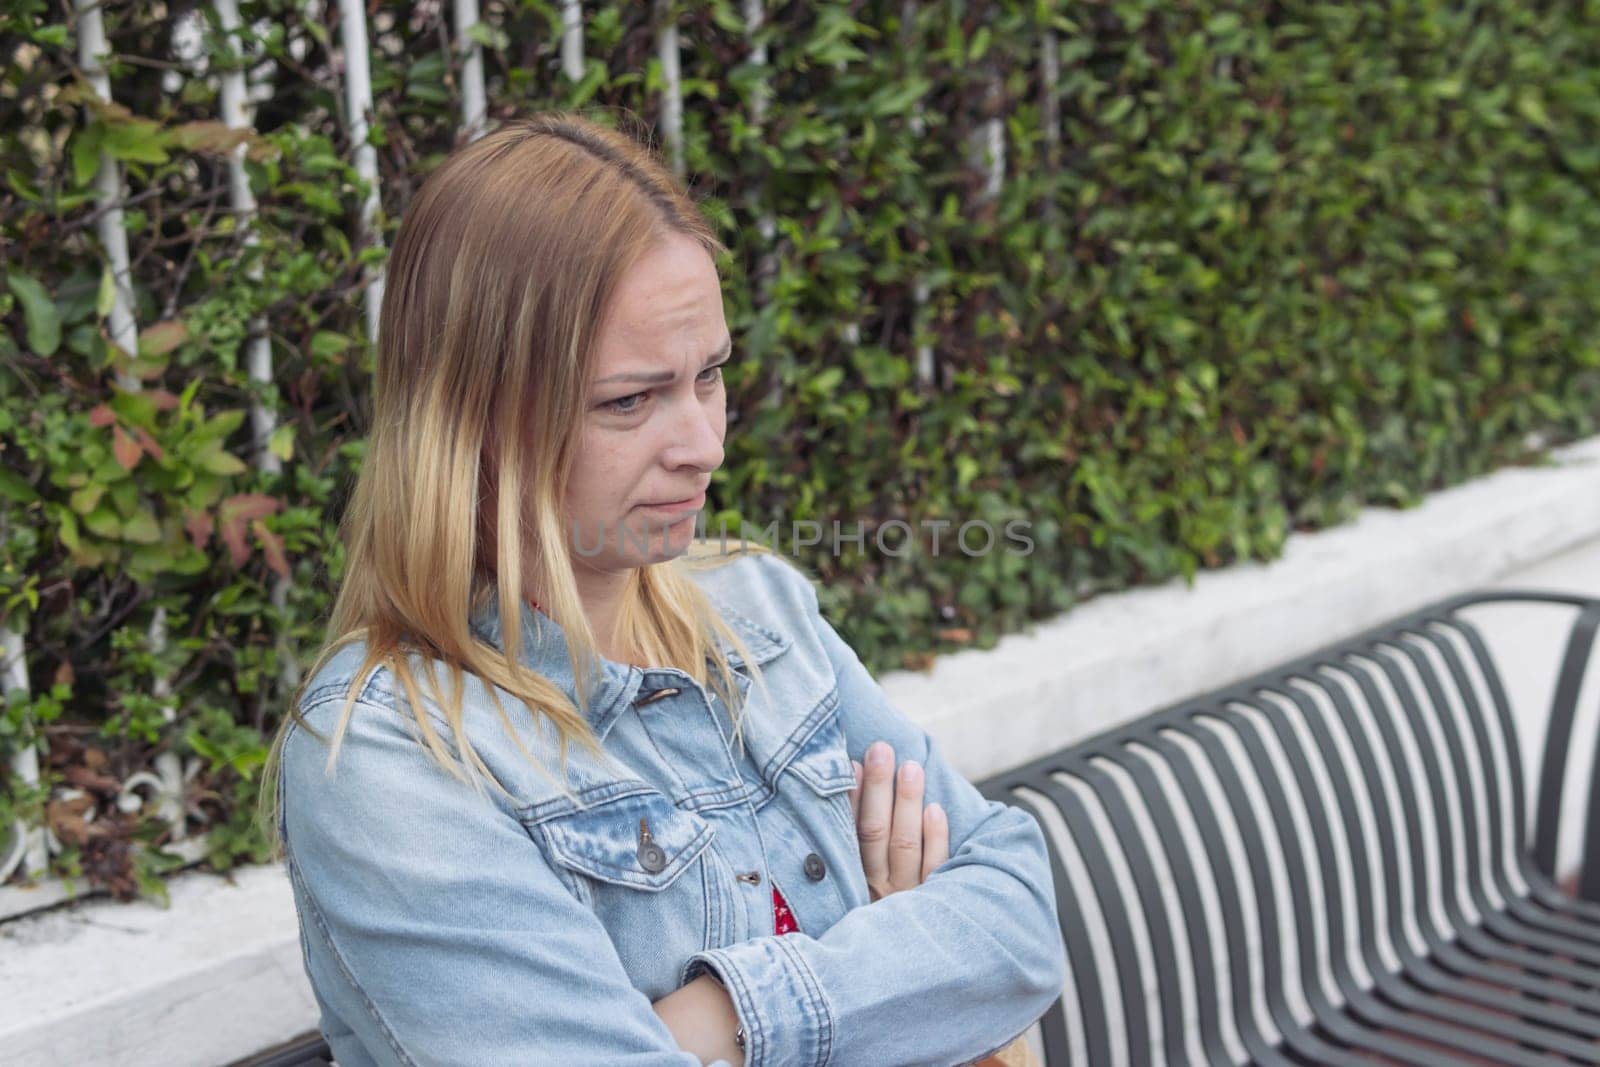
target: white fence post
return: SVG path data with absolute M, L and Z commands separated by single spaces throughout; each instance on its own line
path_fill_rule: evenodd
M 663 18 L 670 8 L 669 0 L 656 0 L 656 14 L 664 20 L 657 33 L 657 53 L 661 66 L 663 82 L 662 99 L 662 131 L 673 172 L 681 179 L 685 173 L 683 138 L 679 34 L 676 24 Z
M 230 201 L 246 246 L 252 248 L 260 244 L 254 223 L 257 208 L 243 163 L 247 146 L 241 143 L 232 150 L 230 160 Z M 258 399 L 251 402 L 250 415 L 254 448 L 252 459 L 260 471 L 273 475 L 282 473 L 281 459 L 271 448 L 271 439 L 278 426 L 274 411 Z M 249 129 L 252 121 L 245 111 L 249 105 L 243 69 L 235 67 L 221 73 L 221 106 L 224 123 L 231 129 Z M 251 380 L 268 385 L 275 379 L 266 317 L 258 316 L 251 320 L 248 365 Z M 299 666 L 286 639 L 280 638 L 278 652 L 280 663 L 279 679 L 285 693 L 291 693 L 299 683 Z M 230 42 L 241 25 L 236 0 L 216 0 L 215 6 L 222 26 L 230 34 Z M 274 575 L 269 596 L 273 607 L 280 611 L 286 606 L 289 582 L 283 575 Z M 259 281 L 263 271 L 258 260 L 247 265 L 247 278 Z
M 575 83 L 582 79 L 584 72 L 584 57 L 583 24 L 580 0 L 562 0 L 562 20 L 561 63 L 563 72 L 568 79 Z
M 1004 121 L 999 113 L 1002 94 L 1001 75 L 996 71 L 986 84 L 983 96 L 985 107 L 991 114 L 976 131 L 973 140 L 973 165 L 985 172 L 985 182 L 979 198 L 980 205 L 996 201 L 1003 189 L 1006 166 L 1006 146 Z
M 373 109 L 365 7 L 361 0 L 340 0 L 341 40 L 344 56 L 346 100 L 350 138 L 352 143 L 356 172 L 369 190 L 361 211 L 359 239 L 362 247 L 372 247 L 382 242 L 376 230 L 379 201 L 376 149 L 369 142 L 368 115 Z M 369 264 L 364 271 L 366 282 L 365 318 L 368 341 L 376 343 L 384 285 L 383 271 Z
M 110 340 L 131 357 L 137 354 L 138 329 L 133 314 L 134 306 L 126 234 L 120 203 L 122 197 L 120 170 L 108 149 L 102 148 L 95 182 L 97 206 L 102 211 L 97 226 L 97 234 L 107 254 L 112 272 L 115 298 L 109 317 Z M 111 99 L 109 81 L 103 61 L 109 51 L 98 0 L 77 0 L 79 63 L 98 97 L 107 103 Z M 116 376 L 118 384 L 127 391 L 137 391 L 141 385 L 129 369 L 119 369 Z
M 19 818 L 14 821 L 9 851 L 0 855 L 0 882 L 4 882 L 11 874 L 19 869 L 25 874 L 43 871 L 49 862 L 43 826 L 30 828 Z M 30 690 L 25 657 L 25 646 L 22 635 L 8 626 L 0 626 L 0 694 L 7 697 L 16 690 L 28 694 Z M 13 772 L 28 786 L 37 786 L 39 782 L 38 750 L 32 735 L 21 738 L 22 747 L 11 757 L 10 764 Z M 27 723 L 30 734 L 35 724 Z
M 113 274 L 113 301 L 109 316 L 113 342 L 131 357 L 138 354 L 138 333 L 124 225 L 120 169 L 107 150 L 102 150 L 96 180 L 98 204 L 102 211 L 98 231 Z M 155 780 L 160 814 L 171 826 L 174 839 L 182 839 L 186 832 L 183 793 L 187 780 L 198 769 L 199 761 L 191 758 L 189 776 L 185 775 L 181 758 L 170 750 L 155 757 L 156 775 L 143 772 L 145 778 Z M 99 99 L 111 103 L 110 83 L 101 59 L 108 51 L 98 0 L 80 0 L 78 8 L 79 58 Z M 156 606 L 147 631 L 151 651 L 158 654 L 167 646 L 165 607 Z M 157 674 L 152 683 L 152 695 L 163 702 L 162 716 L 170 724 L 177 714 L 166 698 L 171 696 L 170 680 Z M 118 372 L 118 385 L 127 392 L 140 392 L 143 384 L 131 372 Z M 142 802 L 133 791 L 138 774 L 125 781 L 122 801 L 136 808 Z
M 467 32 L 481 20 L 477 0 L 455 0 L 454 7 L 457 46 L 462 58 L 461 64 L 462 128 L 469 140 L 475 140 L 487 131 L 487 109 L 481 44 Z
M 1060 66 L 1060 52 L 1057 34 L 1054 29 L 1047 28 L 1042 31 L 1040 39 L 1041 121 L 1046 142 L 1047 158 L 1053 165 L 1059 152 L 1061 141 L 1059 100 Z
M 230 204 L 236 215 L 237 224 L 244 232 L 243 243 L 252 249 L 260 243 L 253 224 L 256 206 L 244 165 L 247 146 L 240 143 L 229 152 Z M 270 449 L 270 441 L 277 427 L 275 412 L 257 398 L 250 403 L 253 461 L 260 470 L 272 474 L 281 473 L 281 459 Z M 223 121 L 229 129 L 247 129 L 252 124 L 245 111 L 248 105 L 244 72 L 237 66 L 231 66 L 220 74 L 220 102 Z M 270 385 L 274 378 L 267 322 L 263 316 L 257 316 L 250 323 L 251 338 L 248 344 L 248 374 L 253 381 Z M 229 35 L 230 42 L 237 42 L 236 34 L 241 25 L 236 0 L 215 0 L 215 8 L 221 25 Z M 259 281 L 263 274 L 259 261 L 251 261 L 245 275 L 252 281 Z
M 937 369 L 933 347 L 920 339 L 915 343 L 914 356 L 916 381 L 921 388 L 930 389 L 936 384 Z M 912 295 L 911 336 L 918 339 L 926 320 L 926 308 L 930 295 L 929 285 L 920 275 L 913 282 Z M 902 49 L 908 49 L 916 16 L 917 0 L 903 0 L 901 7 L 900 26 Z M 908 121 L 912 132 L 919 137 L 925 133 L 926 126 L 921 99 L 914 104 Z

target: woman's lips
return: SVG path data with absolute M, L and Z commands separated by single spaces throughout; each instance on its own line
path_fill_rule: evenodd
M 681 501 L 653 504 L 640 505 L 642 509 L 674 513 L 679 513 L 687 511 L 696 511 L 703 507 L 705 502 L 705 492 L 701 491 L 693 497 Z

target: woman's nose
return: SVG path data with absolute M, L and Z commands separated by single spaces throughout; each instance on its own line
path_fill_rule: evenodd
M 686 405 L 687 410 L 672 428 L 674 438 L 667 448 L 667 465 L 674 468 L 686 466 L 709 472 L 720 467 L 724 459 L 723 436 L 726 416 L 712 403 L 697 402 Z

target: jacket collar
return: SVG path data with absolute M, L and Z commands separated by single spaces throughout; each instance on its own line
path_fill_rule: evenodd
M 520 662 L 558 686 L 573 703 L 577 703 L 576 676 L 564 628 L 550 616 L 535 610 L 525 601 L 520 604 L 522 645 Z M 638 695 L 647 675 L 662 677 L 660 669 L 631 666 L 598 657 L 590 674 L 590 697 L 587 706 L 582 709 L 597 739 L 603 740 L 616 719 Z M 756 666 L 765 665 L 790 646 L 792 639 L 755 621 L 708 592 L 709 599 L 745 643 Z M 492 587 L 470 615 L 471 631 L 495 649 L 504 651 L 499 612 L 498 590 Z M 719 634 L 715 642 L 736 672 L 745 677 L 746 660 Z

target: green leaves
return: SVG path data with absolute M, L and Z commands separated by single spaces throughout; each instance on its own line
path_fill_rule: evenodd
M 28 347 L 37 355 L 47 357 L 54 355 L 61 342 L 61 319 L 55 304 L 45 287 L 32 277 L 15 271 L 7 271 L 7 286 L 23 307 Z
M 1097 593 L 1279 553 L 1289 531 L 1338 523 L 1368 504 L 1406 505 L 1441 487 L 1600 428 L 1600 205 L 1600 41 L 1553 5 L 1402 6 L 1371 20 L 1349 5 L 1302 5 L 1290 19 L 1263 19 L 1248 5 L 1062 4 L 768 4 L 756 39 L 730 0 L 677 3 L 690 188 L 731 252 L 719 266 L 739 360 L 728 372 L 731 426 L 711 509 L 761 527 L 779 517 L 864 525 L 866 550 L 799 549 L 826 581 L 824 604 L 871 667 L 921 663 L 939 649 L 980 645 Z M 119 58 L 108 105 L 73 76 L 63 29 L 36 3 L 14 28 L 43 48 L 5 76 L 20 118 L 1 134 L 0 241 L 8 251 L 0 300 L 0 612 L 25 612 L 32 678 L 82 677 L 63 715 L 106 725 L 129 767 L 158 743 L 203 761 L 221 864 L 260 847 L 246 813 L 262 737 L 286 701 L 284 667 L 315 652 L 343 564 L 339 508 L 363 460 L 374 353 L 364 334 L 362 276 L 382 266 L 407 203 L 456 142 L 461 45 L 444 8 L 399 16 L 373 37 L 373 144 L 379 144 L 382 245 L 359 240 L 362 198 L 336 85 L 305 76 L 338 47 L 326 24 L 287 4 L 262 13 L 259 47 L 276 72 L 266 131 L 255 136 L 220 125 L 216 84 L 168 54 Z M 575 83 L 562 72 L 559 4 L 492 6 L 466 36 L 482 45 L 494 116 L 559 106 L 656 123 L 662 102 L 651 4 L 585 3 L 584 71 Z M 106 331 L 116 289 L 92 220 L 101 162 L 116 168 L 132 265 L 125 295 L 141 335 L 128 353 Z M 954 532 L 968 520 L 1027 522 L 1029 554 L 963 555 Z M 872 533 L 893 520 L 949 522 L 941 553 L 880 554 Z M 147 4 L 105 13 L 120 49 L 167 48 L 167 36 L 132 33 Z M 230 211 L 225 156 L 242 144 L 255 215 Z M 174 621 L 166 651 L 150 649 L 146 629 L 158 602 Z M 1039 84 L 1044 30 L 1056 32 L 1060 82 Z M 265 338 L 272 380 L 255 381 L 249 363 Z M 261 443 L 246 422 L 255 403 L 276 429 Z M 183 692 L 153 700 L 154 681 L 178 678 Z M 1004 158 L 999 192 L 987 191 L 991 164 Z M 265 474 L 257 446 L 284 467 Z

